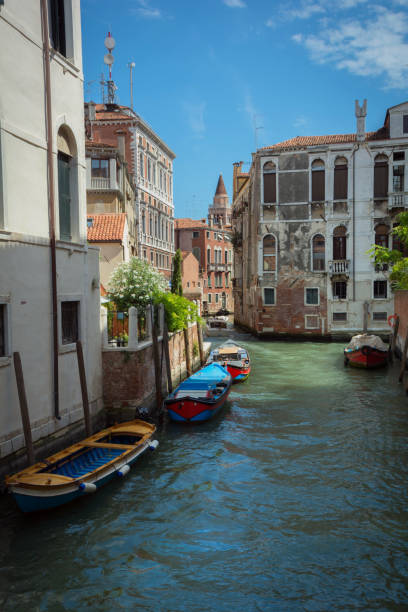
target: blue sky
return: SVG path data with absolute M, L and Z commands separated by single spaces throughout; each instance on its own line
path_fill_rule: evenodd
M 232 164 L 237 161 L 249 162 L 256 145 L 264 146 L 297 136 L 355 132 L 354 100 L 368 98 L 367 131 L 381 127 L 387 108 L 408 99 L 408 0 L 281 0 L 82 0 L 83 59 L 85 79 L 85 99 L 100 102 L 100 74 L 107 71 L 103 63 L 105 37 L 109 29 L 115 39 L 113 75 L 120 104 L 130 105 L 129 62 L 134 60 L 134 108 L 153 128 L 175 153 L 174 176 L 175 217 L 204 217 L 214 195 L 219 173 L 223 174 L 228 193 L 231 198 Z

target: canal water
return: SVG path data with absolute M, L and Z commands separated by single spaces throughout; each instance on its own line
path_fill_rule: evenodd
M 408 400 L 397 380 L 399 362 L 385 370 L 366 372 L 343 367 L 341 344 L 263 342 L 252 340 L 243 343 L 251 353 L 253 370 L 249 380 L 233 388 L 228 404 L 214 421 L 199 426 L 166 425 L 159 434 L 160 446 L 156 452 L 142 457 L 125 480 L 112 483 L 94 495 L 42 516 L 23 516 L 8 495 L 0 501 L 2 516 L 0 536 L 0 609 L 7 612 L 26 611 L 132 610 L 143 611 L 267 611 L 408 610 Z

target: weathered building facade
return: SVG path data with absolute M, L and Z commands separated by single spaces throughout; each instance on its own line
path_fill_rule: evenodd
M 173 191 L 173 164 L 175 154 L 143 119 L 130 108 L 116 104 L 95 104 L 90 102 L 85 105 L 86 130 L 87 138 L 93 144 L 103 143 L 118 148 L 124 158 L 137 190 L 136 205 L 136 213 L 138 224 L 138 256 L 148 261 L 162 272 L 166 277 L 170 278 L 174 251 L 174 214 Z
M 378 333 L 388 331 L 387 318 L 393 311 L 393 298 L 387 277 L 387 269 L 374 264 L 367 252 L 374 243 L 392 247 L 393 239 L 391 233 L 398 213 L 407 208 L 408 200 L 404 185 L 408 159 L 408 102 L 387 110 L 384 125 L 375 132 L 365 133 L 366 101 L 362 107 L 356 102 L 357 132 L 353 134 L 293 138 L 273 146 L 260 149 L 255 153 L 249 173 L 243 174 L 241 164 L 234 165 L 234 188 L 233 219 L 235 252 L 234 293 L 236 321 L 261 335 L 275 335 L 334 336 L 366 329 Z

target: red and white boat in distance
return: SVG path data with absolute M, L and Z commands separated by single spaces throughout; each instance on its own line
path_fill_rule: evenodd
M 388 345 L 383 342 L 380 337 L 374 335 L 364 334 L 360 334 L 353 337 L 350 342 L 344 350 L 344 364 L 355 367 L 366 368 L 375 368 L 384 366 L 388 363 L 389 349 Z
M 250 374 L 251 368 L 249 355 L 245 348 L 238 345 L 231 340 L 228 340 L 227 342 L 213 350 L 208 357 L 207 364 L 216 362 L 223 366 L 230 373 L 233 382 L 240 382 L 246 380 Z

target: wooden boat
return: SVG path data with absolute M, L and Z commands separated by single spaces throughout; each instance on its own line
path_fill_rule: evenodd
M 232 380 L 231 375 L 219 364 L 213 363 L 206 366 L 194 374 L 184 381 L 165 399 L 164 404 L 170 417 L 173 421 L 184 422 L 202 422 L 210 419 L 220 410 L 227 398 L 231 388 Z
M 6 478 L 7 487 L 14 497 L 22 512 L 28 512 L 51 509 L 93 492 L 114 478 L 125 476 L 139 455 L 148 449 L 154 450 L 158 446 L 158 442 L 152 438 L 156 430 L 156 426 L 141 420 L 133 420 L 106 429 L 17 473 Z
M 248 352 L 243 348 L 232 341 L 227 341 L 227 342 L 213 350 L 210 354 L 207 363 L 211 363 L 216 362 L 221 364 L 231 375 L 234 383 L 236 382 L 240 382 L 247 379 L 251 370 L 250 360 Z
M 345 365 L 349 365 L 354 367 L 367 368 L 374 368 L 383 366 L 387 364 L 389 351 L 388 347 L 378 336 L 365 334 L 361 334 L 353 337 L 348 345 L 344 350 L 344 361 Z

